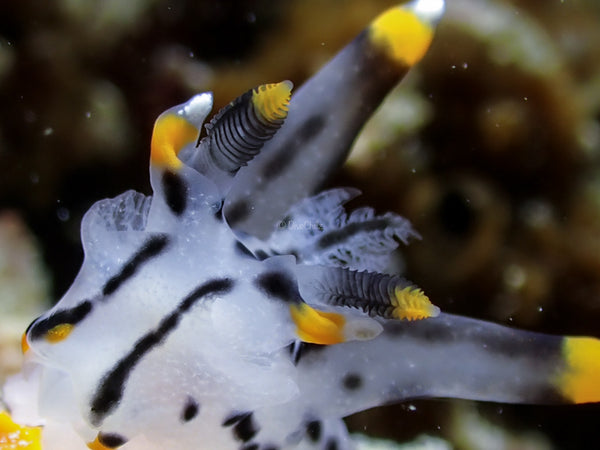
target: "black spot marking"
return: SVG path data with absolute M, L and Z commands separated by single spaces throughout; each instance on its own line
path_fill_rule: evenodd
M 92 304 L 90 300 L 86 300 L 72 308 L 58 311 L 44 319 L 34 321 L 29 327 L 29 338 L 34 339 L 39 339 L 45 336 L 49 330 L 60 324 L 69 324 L 74 325 L 82 321 L 92 310 Z
M 104 433 L 100 432 L 98 435 L 98 442 L 104 446 L 112 449 L 124 445 L 127 441 L 127 439 L 120 435 L 115 433 Z
M 302 302 L 296 281 L 289 275 L 283 272 L 272 271 L 261 274 L 256 281 L 257 287 L 263 291 L 266 295 L 280 299 L 287 302 L 298 303 Z
M 350 390 L 356 390 L 360 388 L 362 386 L 363 382 L 362 378 L 359 374 L 355 373 L 347 373 L 343 379 L 343 385 L 345 389 Z
M 327 442 L 325 448 L 325 450 L 338 450 L 339 446 L 337 440 L 334 438 L 330 438 Z
M 223 428 L 224 427 L 228 427 L 233 425 L 237 423 L 245 417 L 250 414 L 252 413 L 250 412 L 232 412 L 231 414 L 226 417 L 222 423 Z
M 235 249 L 239 254 L 245 256 L 253 258 L 251 259 L 256 259 L 252 253 L 244 244 L 239 241 L 236 241 L 235 245 Z
M 315 420 L 308 423 L 306 427 L 306 433 L 308 437 L 311 442 L 315 443 L 319 442 L 322 436 L 322 426 L 320 421 Z
M 252 412 L 249 412 L 242 415 L 238 415 L 229 419 L 231 420 L 235 419 L 235 424 L 233 428 L 233 433 L 236 439 L 246 442 L 250 440 L 258 433 L 259 429 L 254 422 Z M 224 423 L 230 422 L 227 419 Z
M 165 170 L 161 179 L 161 182 L 165 197 L 166 204 L 175 215 L 178 216 L 182 215 L 186 208 L 187 202 L 187 187 L 185 182 L 180 175 L 169 170 Z
M 115 292 L 119 287 L 136 273 L 142 265 L 146 263 L 161 253 L 168 244 L 168 236 L 160 234 L 162 235 L 156 235 L 148 239 L 136 253 L 125 264 L 119 273 L 109 279 L 103 288 L 102 293 L 105 297 Z
M 195 418 L 198 414 L 199 410 L 199 404 L 193 397 L 188 397 L 185 403 L 180 417 L 183 422 L 188 422 Z
M 255 255 L 257 259 L 261 260 L 261 261 L 267 258 L 268 258 L 269 255 L 264 251 L 262 250 L 257 250 Z
M 251 207 L 249 203 L 245 200 L 241 200 L 237 202 L 229 205 L 227 205 L 225 215 L 228 223 L 232 226 L 238 223 L 243 221 L 249 217 L 251 212 Z
M 323 249 L 333 246 L 337 246 L 357 234 L 363 232 L 369 232 L 379 230 L 383 230 L 390 225 L 390 220 L 383 218 L 374 219 L 362 222 L 351 223 L 340 229 L 333 230 L 322 235 L 319 239 L 317 243 L 318 248 Z
M 241 450 L 259 450 L 260 446 L 257 444 L 250 444 L 248 445 L 244 445 L 242 448 L 241 446 Z
M 277 153 L 265 164 L 262 170 L 262 176 L 267 179 L 275 178 L 282 174 L 293 162 L 295 158 L 301 154 L 300 149 L 317 136 L 326 125 L 326 118 L 319 115 L 314 115 L 306 119 L 306 120 L 290 138 L 279 147 L 284 150 Z
M 90 405 L 91 421 L 95 426 L 99 426 L 106 415 L 110 413 L 118 404 L 123 395 L 123 391 L 129 375 L 142 358 L 156 346 L 161 344 L 166 338 L 177 326 L 183 315 L 195 304 L 201 299 L 211 294 L 222 294 L 231 290 L 233 286 L 232 280 L 226 278 L 209 281 L 199 286 L 180 302 L 176 309 L 162 319 L 156 328 L 145 335 L 136 342 L 132 350 L 125 356 L 102 378 Z

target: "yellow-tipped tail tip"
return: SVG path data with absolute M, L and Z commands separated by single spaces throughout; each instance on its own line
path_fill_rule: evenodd
M 600 340 L 595 338 L 587 337 L 566 337 L 563 342 L 562 353 L 566 363 L 566 367 L 556 381 L 556 384 L 560 392 L 568 399 L 574 403 L 583 403 L 600 402 Z
M 420 61 L 427 51 L 433 38 L 434 28 L 443 14 L 445 6 L 443 0 L 416 0 L 409 3 L 389 9 L 376 18 L 369 27 L 369 35 L 372 43 L 383 50 L 391 60 L 410 67 Z
M 393 317 L 402 320 L 420 320 L 432 317 L 437 317 L 440 313 L 440 309 L 431 303 L 429 299 L 422 290 L 413 286 L 409 286 L 402 288 L 399 287 L 395 289 L 394 296 L 391 300 L 391 304 L 394 306 Z
M 14 422 L 8 413 L 0 410 L 0 450 L 41 450 L 41 427 L 32 427 L 22 426 Z
M 293 82 L 286 80 L 278 83 L 266 84 L 259 86 L 253 90 L 252 103 L 262 117 L 269 121 L 273 121 L 282 120 L 286 118 L 291 97 L 291 91 L 293 87 Z

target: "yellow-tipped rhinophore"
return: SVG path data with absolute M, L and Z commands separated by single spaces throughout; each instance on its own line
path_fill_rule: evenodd
M 557 377 L 555 382 L 557 387 L 562 394 L 574 403 L 587 403 L 600 401 L 600 340 L 595 338 L 587 337 L 565 337 L 563 342 L 562 353 L 566 363 L 566 367 L 559 377 Z
M 444 0 L 418 0 L 389 9 L 374 20 L 369 27 L 369 36 L 372 43 L 385 51 L 389 58 L 401 65 L 412 66 L 422 59 L 428 49 L 433 37 L 434 32 L 433 27 L 442 15 L 444 8 Z
M 169 112 L 160 116 L 156 121 L 154 127 L 151 144 L 151 163 L 152 165 L 177 171 L 183 164 L 177 157 L 178 153 L 187 145 L 195 141 L 198 137 L 199 132 L 197 128 L 189 122 L 183 117 L 171 112 Z
M 285 119 L 287 115 L 293 85 L 291 81 L 286 80 L 279 83 L 265 84 L 259 86 L 253 90 L 252 101 L 255 108 L 260 114 L 264 118 L 269 121 L 273 121 Z
M 0 411 L 0 450 L 41 450 L 41 427 L 34 427 L 20 426 L 13 421 L 9 414 L 3 411 Z
M 292 319 L 297 327 L 297 334 L 300 339 L 305 342 L 326 345 L 337 344 L 345 341 L 343 331 L 342 331 L 345 323 L 345 319 L 341 314 L 319 311 L 304 303 L 290 305 L 290 312 Z
M 396 288 L 394 297 L 390 300 L 394 308 L 392 315 L 397 319 L 413 321 L 438 316 L 440 312 L 439 308 L 431 303 L 429 299 L 421 289 L 412 286 L 408 286 L 404 288 Z
M 57 343 L 62 341 L 67 338 L 73 329 L 75 325 L 67 323 L 62 323 L 64 324 L 59 324 L 50 329 L 46 334 L 45 337 L 46 340 L 51 343 Z

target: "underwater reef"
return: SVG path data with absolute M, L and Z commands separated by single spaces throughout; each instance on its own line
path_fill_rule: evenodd
M 387 100 L 366 127 L 348 161 L 330 185 L 356 186 L 364 192 L 355 204 L 375 206 L 378 213 L 391 210 L 406 216 L 423 238 L 403 250 L 407 275 L 444 311 L 553 334 L 600 335 L 600 8 L 595 1 L 569 2 L 450 0 L 429 53 Z M 245 90 L 268 81 L 291 79 L 297 87 L 374 17 L 394 2 L 326 1 L 250 2 L 159 1 L 105 2 L 64 0 L 32 7 L 32 2 L 5 2 L 0 5 L 0 92 L 5 100 L 0 111 L 0 213 L 14 215 L 25 231 L 11 239 L 38 244 L 48 274 L 40 273 L 36 260 L 31 271 L 3 274 L 3 284 L 39 282 L 39 288 L 19 292 L 25 302 L 59 297 L 73 278 L 82 259 L 78 227 L 84 213 L 96 199 L 113 196 L 129 188 L 149 193 L 145 170 L 152 123 L 161 111 L 202 91 L 214 91 L 215 111 Z M 462 448 L 482 448 L 482 441 L 501 434 L 500 448 L 583 448 L 592 441 L 600 409 L 599 405 L 548 407 L 422 400 L 365 412 L 347 419 L 353 430 L 405 442 L 425 433 Z M 12 251 L 1 241 L 0 256 Z M 12 362 L 2 370 L 16 371 Z

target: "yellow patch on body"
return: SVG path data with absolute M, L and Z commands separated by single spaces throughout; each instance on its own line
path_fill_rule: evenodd
M 2 411 L 0 414 L 0 450 L 41 450 L 41 427 L 32 427 L 22 426 L 14 422 L 8 413 Z
M 197 128 L 185 119 L 185 118 L 173 113 L 169 113 L 159 117 L 155 123 L 151 143 L 151 164 L 163 168 L 167 168 L 176 171 L 184 164 L 177 157 L 178 153 L 187 145 L 197 140 L 199 132 Z
M 23 354 L 25 354 L 29 351 L 30 347 L 27 340 L 27 334 L 26 332 L 22 334 L 21 341 L 21 349 Z
M 433 30 L 431 26 L 418 17 L 415 12 L 407 8 L 400 6 L 388 10 L 376 18 L 371 24 L 369 28 L 369 37 L 372 43 L 378 47 L 382 48 L 392 60 L 401 63 L 410 67 L 420 61 L 428 49 L 433 37 Z
M 46 341 L 54 344 L 62 341 L 67 338 L 73 329 L 75 325 L 67 323 L 63 323 L 55 326 L 46 333 L 45 337 Z
M 343 330 L 346 320 L 341 314 L 329 312 L 319 311 L 304 303 L 290 305 L 290 312 L 292 319 L 297 327 L 297 335 L 303 342 L 327 345 L 337 344 L 345 341 Z
M 556 378 L 555 383 L 561 393 L 574 403 L 600 402 L 600 340 L 595 338 L 587 337 L 566 337 L 563 342 L 562 353 L 567 366 L 561 374 Z

